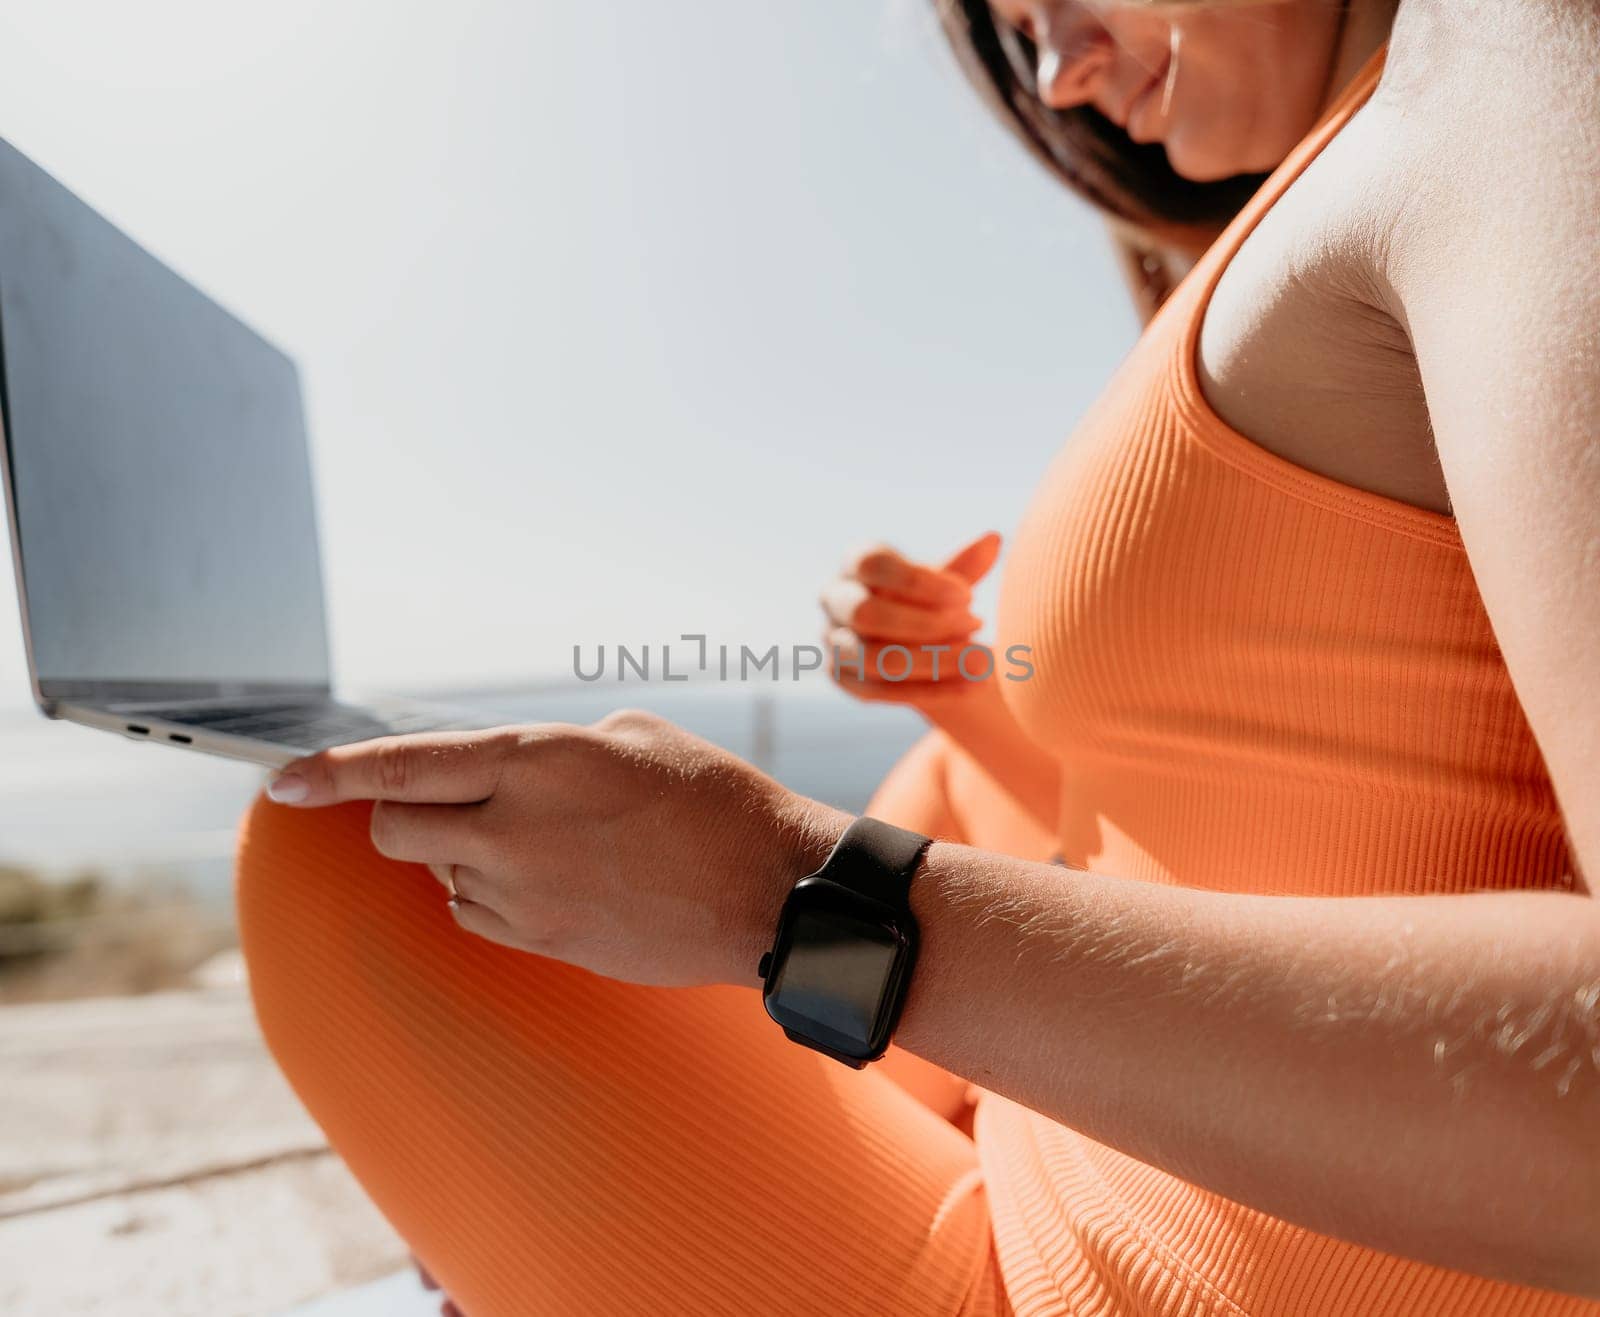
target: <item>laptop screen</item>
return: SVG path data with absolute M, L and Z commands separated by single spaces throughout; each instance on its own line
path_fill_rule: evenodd
M 328 683 L 329 661 L 308 451 L 297 372 L 290 359 L 172 272 L 5 143 L 0 146 L 0 391 L 32 662 L 43 695 L 55 698 L 148 687 L 153 695 L 226 693 Z

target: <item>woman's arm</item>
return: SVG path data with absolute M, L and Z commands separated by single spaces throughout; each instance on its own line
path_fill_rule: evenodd
M 1254 897 L 1154 886 L 935 845 L 913 890 L 923 949 L 897 1041 L 909 1050 L 1127 1153 L 1250 1206 L 1340 1238 L 1466 1271 L 1600 1297 L 1600 914 L 1587 897 L 1554 893 L 1500 893 L 1453 897 L 1325 898 Z
M 1322 899 L 1219 894 L 1117 879 L 937 844 L 911 890 L 923 945 L 898 1040 L 907 1049 L 1109 1144 L 1246 1204 L 1338 1237 L 1472 1272 L 1600 1296 L 1600 916 L 1589 898 L 1561 893 Z M 740 761 L 657 719 L 630 712 L 589 728 L 549 726 L 396 738 L 337 748 L 288 767 L 273 794 L 299 806 L 374 799 L 373 839 L 383 854 L 448 870 L 461 897 L 455 916 L 468 932 L 634 982 L 752 982 L 790 886 L 820 865 L 848 818 L 787 791 Z
M 1600 879 L 1600 332 L 1600 77 L 1600 10 L 1589 0 L 1490 0 L 1474 13 L 1429 0 L 1402 7 L 1386 72 L 1366 132 L 1389 143 L 1404 186 L 1389 189 L 1373 228 L 1376 293 L 1411 340 L 1425 393 L 1435 445 L 1476 584 L 1572 835 L 1582 878 Z

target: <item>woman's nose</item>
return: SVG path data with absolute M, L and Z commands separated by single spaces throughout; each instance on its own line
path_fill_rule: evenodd
M 1031 6 L 1027 32 L 1037 48 L 1036 88 L 1039 99 L 1052 108 L 1065 110 L 1093 102 L 1100 82 L 1113 61 L 1112 37 L 1081 5 L 1056 3 Z

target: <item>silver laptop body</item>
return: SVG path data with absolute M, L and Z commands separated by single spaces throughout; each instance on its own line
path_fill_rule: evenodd
M 468 724 L 449 712 L 396 701 L 348 704 L 333 693 L 309 453 L 298 373 L 292 360 L 148 253 L 5 142 L 0 145 L 0 457 L 33 694 L 44 714 L 140 739 L 272 765 L 325 746 L 396 732 Z

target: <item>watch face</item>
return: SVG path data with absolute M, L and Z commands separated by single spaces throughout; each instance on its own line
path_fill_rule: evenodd
M 904 951 L 904 940 L 892 926 L 859 918 L 839 909 L 797 909 L 788 921 L 786 946 L 780 947 L 776 972 L 766 992 L 767 1009 L 777 1022 L 847 1055 L 866 1059 L 881 1050 L 880 1019 Z

